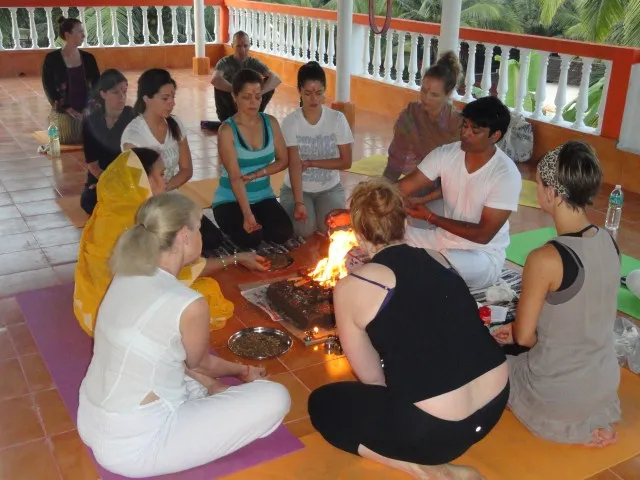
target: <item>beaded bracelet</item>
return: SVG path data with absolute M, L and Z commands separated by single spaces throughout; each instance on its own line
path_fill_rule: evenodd
M 234 266 L 237 266 L 238 264 L 237 253 L 234 253 L 233 256 L 233 260 Z
M 224 257 L 220 257 L 220 259 L 222 263 L 223 270 L 226 270 L 227 268 L 227 266 L 225 262 Z

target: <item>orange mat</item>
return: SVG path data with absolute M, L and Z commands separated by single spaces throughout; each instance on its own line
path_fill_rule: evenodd
M 76 228 L 83 228 L 86 222 L 89 219 L 89 215 L 80 207 L 80 196 L 71 196 L 67 197 L 63 197 L 56 199 L 56 203 L 60 206 L 62 210 L 67 216 Z
M 188 182 L 179 188 L 180 192 L 190 198 L 202 208 L 210 208 L 212 203 L 215 190 L 217 187 L 219 182 L 217 178 L 192 181 Z M 275 194 L 279 196 L 285 176 L 286 171 L 282 171 L 271 176 L 271 184 Z
M 602 449 L 556 444 L 539 439 L 528 432 L 509 411 L 505 412 L 496 428 L 482 441 L 453 463 L 470 465 L 476 468 L 489 480 L 538 480 L 542 479 L 583 480 L 622 462 L 640 453 L 640 377 L 623 368 L 619 393 L 622 405 L 623 419 L 617 426 L 619 440 L 616 445 Z M 330 446 L 317 432 L 301 438 L 307 448 L 287 456 L 223 478 L 227 480 L 267 479 L 280 480 L 317 480 L 334 479 L 355 480 L 410 479 L 407 475 L 358 457 L 347 454 Z
M 32 137 L 41 145 L 45 145 L 49 143 L 49 139 L 47 131 L 36 131 L 32 133 Z M 78 151 L 83 149 L 83 144 L 73 144 L 71 145 L 61 145 L 60 148 L 61 152 Z

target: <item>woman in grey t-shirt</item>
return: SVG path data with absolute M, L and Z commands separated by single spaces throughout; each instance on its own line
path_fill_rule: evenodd
M 295 234 L 307 237 L 318 231 L 323 233 L 327 231 L 325 219 L 329 211 L 345 207 L 345 194 L 340 179 L 340 170 L 351 168 L 353 136 L 346 118 L 342 112 L 324 107 L 326 84 L 325 73 L 317 62 L 312 61 L 302 66 L 298 73 L 298 89 L 303 105 L 287 116 L 282 123 L 282 129 L 289 155 L 289 171 L 281 191 L 281 203 L 293 221 Z

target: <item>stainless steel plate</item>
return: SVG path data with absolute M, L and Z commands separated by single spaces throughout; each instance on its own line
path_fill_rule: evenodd
M 228 341 L 228 348 L 235 354 L 242 357 L 255 360 L 264 360 L 277 357 L 287 352 L 291 347 L 293 342 L 291 336 L 287 333 L 279 329 L 268 327 L 254 327 L 241 330 L 231 335 Z

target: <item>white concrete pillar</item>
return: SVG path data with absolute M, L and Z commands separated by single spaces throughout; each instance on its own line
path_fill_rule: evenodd
M 438 44 L 438 57 L 444 53 L 451 50 L 457 54 L 459 51 L 459 34 L 461 15 L 461 10 L 462 0 L 441 0 L 442 6 L 442 11 L 440 33 Z
M 353 0 L 339 0 L 337 13 L 338 23 L 336 70 L 336 102 L 350 102 L 350 91 L 351 69 L 352 60 L 351 53 L 352 30 L 353 16 Z
M 195 48 L 195 57 L 201 58 L 205 56 L 205 35 L 206 31 L 205 28 L 204 5 L 204 0 L 194 0 L 194 16 Z
M 618 149 L 638 154 L 640 154 L 640 137 L 638 134 L 638 125 L 640 125 L 640 64 L 634 64 L 632 68 L 628 86 L 627 95 L 618 145 Z M 602 102 L 606 102 L 606 98 L 603 94 Z

